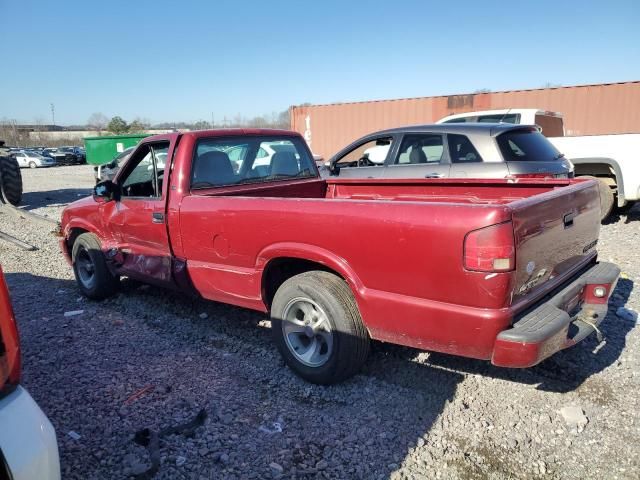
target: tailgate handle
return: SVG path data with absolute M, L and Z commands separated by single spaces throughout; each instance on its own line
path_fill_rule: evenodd
M 573 226 L 574 222 L 575 213 L 571 212 L 564 215 L 563 218 L 564 227 L 567 228 Z

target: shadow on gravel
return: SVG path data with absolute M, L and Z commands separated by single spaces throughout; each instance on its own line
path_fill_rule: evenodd
M 273 462 L 283 468 L 283 475 L 298 478 L 320 477 L 389 479 L 424 443 L 441 441 L 429 433 L 468 372 L 529 385 L 545 391 L 566 392 L 580 388 L 591 376 L 615 363 L 626 345 L 626 336 L 636 324 L 616 317 L 615 310 L 626 303 L 634 284 L 626 278 L 619 281 L 602 328 L 608 343 L 595 355 L 591 352 L 597 344 L 593 334 L 579 345 L 559 353 L 534 368 L 524 370 L 500 369 L 489 363 L 431 352 L 426 361 L 416 361 L 417 350 L 376 342 L 361 374 L 339 385 L 323 387 L 305 383 L 285 367 L 271 339 L 262 314 L 154 288 L 128 286 L 122 294 L 104 302 L 78 302 L 79 293 L 74 282 L 19 273 L 6 274 L 23 334 L 25 375 L 29 388 L 38 393 L 39 388 L 59 389 L 54 399 L 70 389 L 80 388 L 93 402 L 74 410 L 73 415 L 94 425 L 93 412 L 107 412 L 103 425 L 96 424 L 93 438 L 85 438 L 83 448 L 102 449 L 111 439 L 102 437 L 100 426 L 122 439 L 114 451 L 104 452 L 115 462 L 106 467 L 95 460 L 84 464 L 78 478 L 106 475 L 122 478 L 123 457 L 135 455 L 145 464 L 148 460 L 132 440 L 134 431 L 144 427 L 165 428 L 189 398 L 191 409 L 206 407 L 211 420 L 190 442 L 216 437 L 205 445 L 213 453 L 198 456 L 192 445 L 177 438 L 160 446 L 164 454 L 186 454 L 197 470 L 209 478 L 241 478 L 250 472 L 269 479 Z M 103 391 L 117 387 L 94 382 L 96 378 L 118 378 L 130 388 L 120 392 L 119 405 L 140 386 L 153 385 L 155 390 L 122 411 L 115 408 L 113 398 L 104 406 Z M 78 455 L 88 454 L 64 436 L 60 449 L 64 466 L 78 464 Z M 56 348 L 51 357 L 74 359 L 65 365 L 51 364 L 51 373 L 31 362 L 47 348 Z M 64 425 L 70 414 L 56 405 L 47 405 L 46 395 L 39 396 L 55 425 Z M 158 478 L 174 478 L 182 472 L 174 465 L 162 464 Z M 590 385 L 585 393 L 598 396 L 607 403 L 607 385 Z M 88 316 L 59 319 L 66 310 L 85 309 Z M 245 462 L 249 459 L 249 471 L 231 473 L 227 468 Z M 72 371 L 61 384 L 55 382 L 59 367 Z M 45 309 L 53 314 L 46 326 L 39 321 Z M 91 372 L 91 382 L 75 385 L 86 371 Z M 429 473 L 428 459 L 424 459 L 418 476 Z M 48 385 L 39 383 L 50 373 L 52 380 Z M 74 356 L 76 352 L 94 351 L 93 355 Z M 115 317 L 122 319 L 119 327 L 112 323 Z M 39 292 L 38 304 L 34 302 L 33 292 Z M 276 422 L 282 425 L 282 434 L 277 433 Z M 80 346 L 87 341 L 93 350 Z
M 25 192 L 22 197 L 20 207 L 25 210 L 31 210 L 52 205 L 65 205 L 92 194 L 92 190 L 88 188 L 70 188 L 68 189 L 63 189 L 47 191 Z
M 621 209 L 614 208 L 612 212 L 606 220 L 601 223 L 604 225 L 608 225 L 615 224 L 619 222 L 623 219 L 625 224 L 631 223 L 633 221 L 640 221 L 640 205 L 637 204 L 632 206 Z
M 6 274 L 20 326 L 24 347 L 25 382 L 58 429 L 63 470 L 67 478 L 127 478 L 127 458 L 134 456 L 142 466 L 150 465 L 146 452 L 132 441 L 134 433 L 145 426 L 159 431 L 176 422 L 176 415 L 190 416 L 197 409 L 206 407 L 209 421 L 189 440 L 174 436 L 159 443 L 163 455 L 174 455 L 172 463 L 162 463 L 156 478 L 183 478 L 185 471 L 175 466 L 175 455 L 183 455 L 204 478 L 279 478 L 278 466 L 282 467 L 282 478 L 340 478 L 389 479 L 417 447 L 431 441 L 429 433 L 448 402 L 452 401 L 464 375 L 390 356 L 377 345 L 362 373 L 339 385 L 324 387 L 306 383 L 287 369 L 271 341 L 270 328 L 261 328 L 265 315 L 239 308 L 196 299 L 157 288 L 127 286 L 122 294 L 103 302 L 78 301 L 79 293 L 74 282 L 21 273 Z M 147 384 L 154 389 L 133 404 L 123 407 L 133 392 Z M 65 397 L 85 399 L 78 406 L 62 405 L 54 400 Z M 75 427 L 83 436 L 80 442 L 71 441 L 64 433 Z M 62 319 L 64 311 L 84 309 L 85 314 Z M 101 464 L 95 452 L 110 463 Z M 211 453 L 197 453 L 206 447 Z M 241 464 L 250 465 L 241 471 Z
M 449 369 L 489 376 L 514 382 L 537 385 L 538 390 L 562 393 L 577 389 L 590 377 L 612 365 L 617 361 L 626 345 L 626 336 L 636 326 L 636 322 L 620 318 L 616 314 L 617 308 L 626 304 L 634 285 L 633 280 L 620 278 L 609 304 L 609 310 L 600 328 L 607 342 L 596 354 L 592 353 L 598 344 L 595 335 L 591 335 L 579 344 L 557 353 L 537 366 L 527 369 L 510 369 L 495 367 L 488 362 L 434 353 L 430 354 L 428 363 Z

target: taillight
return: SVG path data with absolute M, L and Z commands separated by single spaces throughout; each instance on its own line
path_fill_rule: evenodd
M 19 383 L 21 370 L 19 341 L 17 329 L 8 291 L 1 267 L 0 270 L 0 395 L 6 387 Z
M 511 222 L 499 224 L 472 231 L 466 235 L 464 243 L 464 267 L 468 270 L 487 272 L 504 272 L 513 270 L 515 267 L 515 244 L 513 232 L 513 227 Z

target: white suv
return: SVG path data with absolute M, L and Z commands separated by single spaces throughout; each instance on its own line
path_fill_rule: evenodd
M 1 268 L 0 269 L 0 477 L 15 480 L 60 480 L 59 454 L 55 432 L 50 422 L 26 390 L 19 385 L 21 366 L 18 334 L 7 288 Z

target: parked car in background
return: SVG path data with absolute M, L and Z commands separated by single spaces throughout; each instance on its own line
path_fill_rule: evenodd
M 504 178 L 515 180 L 522 178 L 569 178 L 573 176 L 573 167 L 534 126 L 527 127 L 502 124 L 469 125 L 417 125 L 386 130 L 370 134 L 355 141 L 333 156 L 329 163 L 329 171 L 331 175 L 349 178 Z
M 78 159 L 73 153 L 61 151 L 56 148 L 47 148 L 43 150 L 42 155 L 50 157 L 54 159 L 60 165 L 73 165 L 78 163 Z
M 494 122 L 525 125 L 538 125 L 548 140 L 574 164 L 576 176 L 592 176 L 597 178 L 604 187 L 601 187 L 603 218 L 607 217 L 614 206 L 624 209 L 631 208 L 640 198 L 640 133 L 605 135 L 591 135 L 579 136 L 567 135 L 564 128 L 563 118 L 560 113 L 536 109 L 516 109 L 507 109 L 470 112 L 447 116 L 438 121 L 439 124 L 460 124 Z
M 7 287 L 1 267 L 0 269 L 0 479 L 17 480 L 58 480 L 60 476 L 59 454 L 55 432 L 50 422 L 26 390 L 20 385 L 21 365 L 19 337 Z
M 281 130 L 239 129 L 175 133 L 143 138 L 114 179 L 96 184 L 93 195 L 70 204 L 63 211 L 59 233 L 61 249 L 72 266 L 79 290 L 89 299 L 104 299 L 118 292 L 120 276 L 271 314 L 273 340 L 289 367 L 308 381 L 324 384 L 339 382 L 356 373 L 366 360 L 372 339 L 486 360 L 503 367 L 529 367 L 596 332 L 607 311 L 607 301 L 615 286 L 620 271 L 615 265 L 596 261 L 599 226 L 599 196 L 596 182 L 583 179 L 395 179 L 320 178 L 309 148 L 300 134 Z M 464 152 L 465 139 L 448 138 L 443 127 L 436 127 L 433 134 L 393 132 L 400 140 L 390 148 L 407 166 L 372 167 L 383 170 L 408 169 L 446 154 L 477 165 L 477 155 L 498 155 L 500 148 L 487 144 Z M 550 155 L 555 151 L 535 129 L 498 126 L 496 135 L 531 135 L 521 148 L 533 145 Z M 289 147 L 273 154 L 267 167 L 258 155 L 275 144 Z M 228 153 L 244 147 L 238 170 L 234 168 Z M 406 153 L 400 147 L 409 135 L 421 135 L 420 139 L 411 138 Z M 469 137 L 483 129 L 475 127 L 468 130 Z
M 34 151 L 27 150 L 24 150 L 10 154 L 17 160 L 19 166 L 22 168 L 27 168 L 48 167 L 55 166 L 57 163 L 55 159 L 51 157 L 45 156 L 41 154 Z
M 86 154 L 84 149 L 80 147 L 74 146 L 70 146 L 66 147 L 61 147 L 57 149 L 57 151 L 66 154 L 70 154 L 75 156 L 75 163 L 82 164 L 86 163 Z

